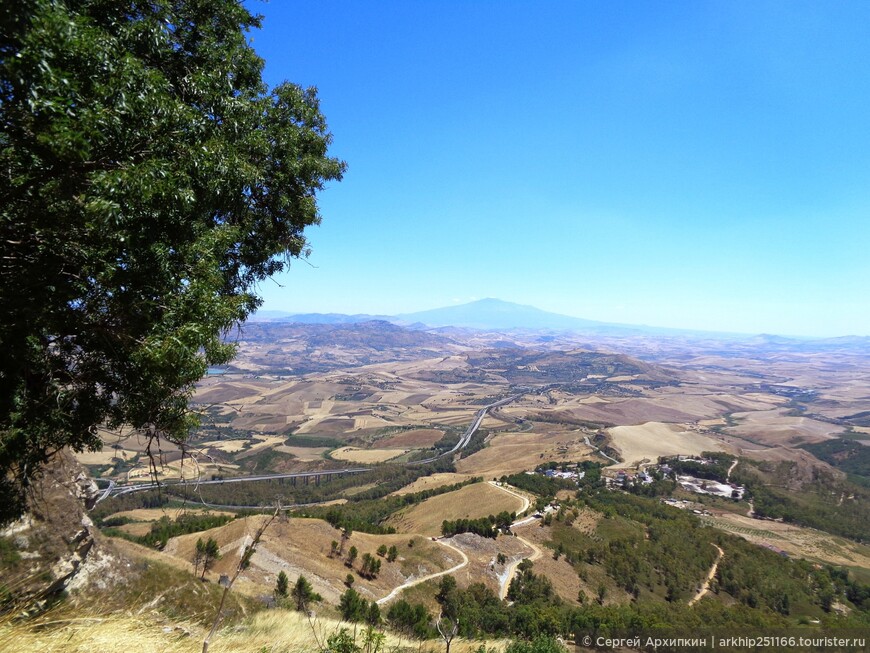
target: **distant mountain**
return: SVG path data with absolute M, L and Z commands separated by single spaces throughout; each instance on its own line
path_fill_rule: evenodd
M 656 335 L 698 335 L 703 332 L 602 322 L 548 312 L 534 307 L 491 298 L 487 298 L 469 303 L 413 313 L 400 314 L 396 316 L 360 314 L 351 315 L 336 313 L 310 313 L 296 314 L 280 311 L 259 311 L 248 322 L 270 323 L 325 324 L 356 324 L 373 321 L 386 321 L 416 330 L 448 328 L 499 331 L 515 329 L 582 332 L 615 336 Z
M 336 313 L 313 313 L 295 314 L 283 311 L 259 311 L 252 316 L 250 321 L 257 322 L 275 322 L 309 324 L 353 324 L 378 320 L 387 321 L 396 321 L 392 316 L 360 314 L 351 315 Z
M 392 316 L 363 314 L 313 313 L 296 314 L 279 311 L 259 311 L 250 321 L 260 323 L 285 323 L 337 325 L 342 324 L 357 324 L 374 321 L 390 322 L 417 331 L 439 329 L 445 335 L 459 335 L 455 330 L 501 331 L 518 330 L 547 331 L 569 331 L 597 337 L 631 338 L 644 337 L 689 339 L 697 341 L 722 341 L 738 349 L 742 346 L 771 351 L 857 351 L 870 354 L 870 337 L 849 336 L 829 338 L 786 337 L 768 334 L 751 335 L 737 333 L 704 331 L 602 322 L 549 312 L 527 305 L 523 305 L 492 298 L 488 298 L 469 303 L 429 310 Z
M 397 318 L 410 322 L 420 322 L 433 327 L 452 326 L 479 329 L 550 329 L 583 330 L 611 326 L 605 323 L 548 312 L 531 306 L 513 303 L 491 298 L 488 298 L 465 304 L 418 312 L 398 315 Z

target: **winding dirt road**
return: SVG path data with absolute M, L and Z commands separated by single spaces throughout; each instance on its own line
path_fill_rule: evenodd
M 688 603 L 689 606 L 693 605 L 709 592 L 709 586 L 717 571 L 719 563 L 724 555 L 724 552 L 718 545 L 710 543 L 718 550 L 718 556 L 708 573 L 706 581 L 704 585 Z
M 524 558 L 533 561 L 539 558 L 542 554 L 541 549 L 524 538 L 517 536 L 515 537 L 532 550 L 532 554 L 514 561 L 507 568 L 505 574 L 499 579 L 501 580 L 499 594 L 500 599 L 505 599 L 511 581 L 516 574 L 517 568 Z
M 521 514 L 527 511 L 531 504 L 529 498 L 509 488 L 506 485 L 497 483 L 493 481 L 488 481 L 489 484 L 509 494 L 522 500 L 523 502 L 523 507 L 519 510 L 515 511 L 517 515 Z
M 737 465 L 739 461 L 735 457 L 735 459 L 732 464 L 729 468 L 727 472 L 726 479 L 726 483 L 730 481 L 730 477 L 732 472 Z
M 376 601 L 379 606 L 389 602 L 406 589 L 438 577 L 453 573 L 465 567 L 469 562 L 467 555 L 460 549 L 454 545 L 442 539 L 437 539 L 437 543 L 448 547 L 459 553 L 463 561 L 451 568 L 416 579 L 410 580 L 396 587 L 387 595 Z M 516 513 L 521 514 L 529 509 L 531 502 L 528 497 L 505 486 L 489 481 L 491 485 L 523 501 L 523 507 Z M 516 568 L 523 558 L 511 563 L 507 568 L 505 576 L 501 581 L 500 592 L 500 598 L 504 598 L 510 581 L 516 573 Z M 535 545 L 521 537 L 517 536 L 533 553 L 527 559 L 534 560 L 542 555 L 541 550 Z M 511 525 L 520 524 L 520 520 Z
M 460 554 L 463 560 L 462 562 L 446 570 L 438 572 L 416 579 L 408 581 L 396 587 L 386 596 L 376 601 L 377 605 L 382 605 L 392 600 L 404 590 L 432 579 L 456 572 L 466 566 L 469 562 L 467 555 L 460 549 L 452 544 L 442 540 L 435 540 L 440 544 L 452 549 Z

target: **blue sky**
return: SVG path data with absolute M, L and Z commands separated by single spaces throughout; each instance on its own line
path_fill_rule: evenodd
M 870 334 L 870 75 L 869 2 L 426 2 L 273 2 L 250 5 L 265 16 L 264 29 L 253 33 L 254 46 L 266 62 L 266 80 L 317 86 L 334 141 L 332 153 L 348 162 L 346 178 L 320 194 L 323 224 L 308 232 L 313 254 L 261 288 L 267 311 L 399 313 L 494 297 L 589 319 L 688 328 L 801 335 Z

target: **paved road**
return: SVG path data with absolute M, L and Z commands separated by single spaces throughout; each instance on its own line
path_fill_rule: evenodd
M 159 487 L 196 486 L 268 480 L 303 478 L 361 473 L 369 470 L 372 468 L 348 468 L 335 470 L 335 469 L 307 472 L 236 477 L 206 480 L 195 479 L 187 480 L 168 480 L 160 482 L 139 483 L 134 485 L 119 486 L 112 481 L 109 488 L 100 497 L 97 502 L 101 501 L 110 495 L 119 496 L 139 491 L 154 489 Z
M 236 477 L 207 480 L 194 479 L 190 480 L 169 480 L 158 483 L 153 482 L 119 486 L 114 481 L 110 481 L 110 487 L 98 498 L 97 503 L 111 496 L 120 496 L 134 492 L 153 489 L 160 487 L 191 486 L 233 483 L 266 480 L 304 478 L 322 476 L 352 474 L 368 471 L 372 468 L 346 468 L 307 472 Z M 475 415 L 474 419 L 455 446 L 450 450 L 426 459 L 413 461 L 406 463 L 408 465 L 428 464 L 446 456 L 454 454 L 467 446 L 474 434 L 480 426 L 488 411 L 493 408 L 504 405 L 515 400 L 517 396 L 507 397 L 482 407 Z
M 517 395 L 512 397 L 508 397 L 487 405 L 482 408 L 476 413 L 475 418 L 453 449 L 433 457 L 422 460 L 415 461 L 407 464 L 424 464 L 432 462 L 445 456 L 453 454 L 466 447 L 470 441 L 471 438 L 480 426 L 488 411 L 492 408 L 499 407 L 517 399 Z

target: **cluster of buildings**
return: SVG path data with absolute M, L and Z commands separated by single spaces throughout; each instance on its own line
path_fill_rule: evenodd
M 551 478 L 559 478 L 569 480 L 576 482 L 584 478 L 586 472 L 576 469 L 568 469 L 564 471 L 560 470 L 551 469 L 544 471 L 544 476 Z
M 607 486 L 613 488 L 623 488 L 634 485 L 648 485 L 654 482 L 654 477 L 650 472 L 655 471 L 663 477 L 673 478 L 682 489 L 697 494 L 707 494 L 730 499 L 741 500 L 745 492 L 745 488 L 737 484 L 708 479 L 698 478 L 691 475 L 676 473 L 672 464 L 663 463 L 655 465 L 651 465 L 635 473 L 627 470 L 620 470 L 616 472 L 615 476 L 607 478 Z M 689 456 L 679 456 L 678 461 L 683 462 L 690 462 L 699 465 L 708 465 L 714 462 L 704 458 Z
M 725 498 L 741 500 L 745 491 L 745 487 L 732 483 L 724 483 L 717 481 L 705 479 L 701 479 L 686 475 L 678 475 L 676 478 L 677 483 L 685 490 L 699 494 L 708 494 Z
M 640 484 L 645 485 L 651 484 L 655 479 L 646 471 L 641 471 L 634 474 L 624 470 L 619 470 L 614 478 L 608 479 L 608 486 L 624 487 L 628 485 Z

